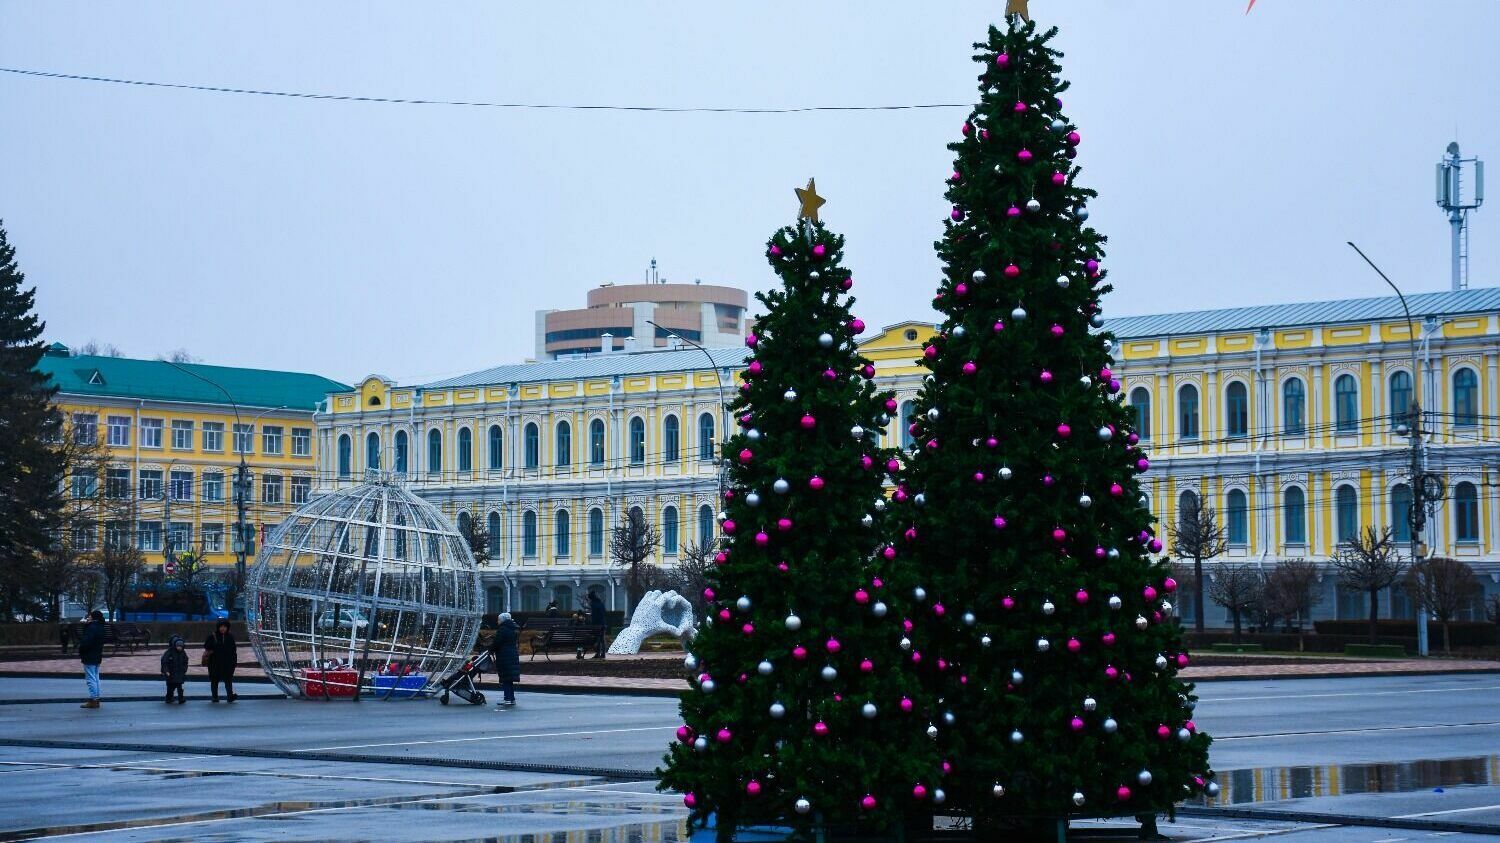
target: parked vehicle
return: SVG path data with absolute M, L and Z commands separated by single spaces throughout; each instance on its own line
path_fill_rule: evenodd
M 357 630 L 362 631 L 368 627 L 370 621 L 358 610 L 340 608 L 335 615 L 335 610 L 324 610 L 318 617 L 317 624 L 319 629 L 324 631 L 337 630 L 345 632 Z
M 120 612 L 120 621 L 140 623 L 159 622 L 212 621 L 228 618 L 228 613 L 223 604 L 223 595 L 211 592 L 173 590 L 141 591 Z

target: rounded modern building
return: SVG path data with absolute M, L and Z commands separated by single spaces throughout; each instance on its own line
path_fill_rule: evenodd
M 586 309 L 537 311 L 536 359 L 554 360 L 576 354 L 673 347 L 679 338 L 707 347 L 739 346 L 745 336 L 748 295 L 744 290 L 730 287 L 700 284 L 655 283 L 651 284 L 602 285 L 588 292 Z

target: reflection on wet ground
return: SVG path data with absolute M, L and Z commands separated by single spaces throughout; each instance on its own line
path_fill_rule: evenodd
M 1201 804 L 1219 806 L 1298 799 L 1374 793 L 1400 793 L 1466 785 L 1488 785 L 1500 783 L 1500 754 L 1463 758 L 1366 764 L 1328 765 L 1248 769 L 1219 772 L 1220 793 L 1216 798 L 1202 800 Z

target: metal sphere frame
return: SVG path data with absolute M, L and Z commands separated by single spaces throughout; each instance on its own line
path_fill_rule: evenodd
M 246 580 L 245 607 L 250 640 L 261 666 L 280 689 L 289 696 L 328 699 L 423 697 L 470 656 L 479 630 L 482 602 L 477 565 L 467 542 L 442 512 L 390 477 L 378 477 L 352 488 L 329 493 L 300 507 L 272 531 Z

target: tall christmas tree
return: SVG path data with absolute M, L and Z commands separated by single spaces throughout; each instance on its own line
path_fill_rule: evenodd
M 686 662 L 696 677 L 681 699 L 684 724 L 666 760 L 661 787 L 681 791 L 697 822 L 716 815 L 720 840 L 729 840 L 735 828 L 774 822 L 808 830 L 815 826 L 875 829 L 897 826 L 916 799 L 942 799 L 935 745 L 923 735 L 929 712 L 916 693 L 915 675 L 903 667 L 903 613 L 893 596 L 912 587 L 892 570 L 896 551 L 881 544 L 884 480 L 897 463 L 878 438 L 896 404 L 889 393 L 876 392 L 873 364 L 859 355 L 855 341 L 864 324 L 850 315 L 852 274 L 841 265 L 844 241 L 816 219 L 821 200 L 810 180 L 797 225 L 781 229 L 767 242 L 767 257 L 783 286 L 757 297 L 766 309 L 746 342 L 752 351 L 733 410 L 740 429 L 726 444 L 730 486 L 724 492 L 723 544 L 705 594 L 711 610 Z
M 895 493 L 895 543 L 921 577 L 914 639 L 925 657 L 918 668 L 941 711 L 937 744 L 954 765 L 947 794 L 980 828 L 1004 826 L 1018 817 L 1157 814 L 1199 789 L 1214 790 L 1207 767 L 1208 737 L 1194 728 L 1192 688 L 1174 676 L 1188 661 L 1171 605 L 1176 585 L 1169 577 L 1137 477 L 1149 467 L 1112 374 L 1110 335 L 1090 332 L 1101 327 L 1103 237 L 1084 224 L 1092 191 L 1079 186 L 1074 160 L 1081 137 L 1062 112 L 1059 52 L 1047 46 L 1057 30 L 1040 33 L 1026 15 L 1025 0 L 1012 0 L 1007 25 L 976 45 L 981 97 L 951 148 L 958 156 L 947 192 L 953 211 L 937 249 L 947 269 L 934 303 L 945 319 L 923 352 L 930 375 L 908 424 L 914 447 Z

